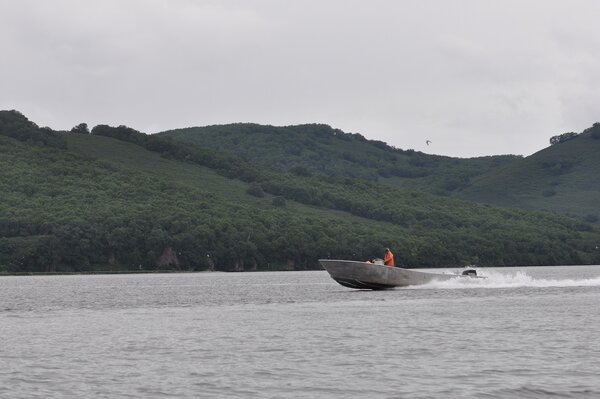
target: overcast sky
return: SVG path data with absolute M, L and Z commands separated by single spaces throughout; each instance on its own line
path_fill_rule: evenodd
M 460 157 L 511 153 L 528 155 L 547 146 L 550 135 L 583 130 L 600 119 L 600 1 L 554 0 L 357 1 L 341 0 L 213 1 L 171 0 L 0 0 L 0 109 L 18 109 L 38 125 L 67 130 L 78 123 L 124 125 L 149 133 L 182 127 L 241 122 L 283 125 L 318 122 L 383 141 L 399 148 Z

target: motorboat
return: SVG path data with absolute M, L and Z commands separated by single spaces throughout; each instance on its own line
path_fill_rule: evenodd
M 432 273 L 413 270 L 400 267 L 394 267 L 385 265 L 381 262 L 368 262 L 344 260 L 319 259 L 320 264 L 324 267 L 333 279 L 341 285 L 349 288 L 378 290 L 426 284 L 435 281 L 443 281 L 458 278 L 485 278 L 482 276 L 478 276 L 476 270 L 471 268 L 466 269 L 459 274 L 445 273 Z

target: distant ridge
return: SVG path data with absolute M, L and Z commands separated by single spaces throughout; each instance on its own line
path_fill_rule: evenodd
M 568 133 L 550 138 L 554 145 L 528 157 L 509 155 L 469 158 L 456 158 L 426 154 L 408 149 L 404 150 L 391 147 L 381 141 L 369 140 L 358 134 L 347 133 L 326 125 L 313 124 L 279 127 L 240 123 L 170 130 L 158 135 L 240 156 L 281 170 L 290 171 L 301 175 L 320 174 L 328 176 L 356 178 L 446 196 L 452 196 L 466 200 L 528 210 L 548 210 L 580 216 L 591 222 L 597 222 L 600 218 L 598 207 L 600 199 L 600 123 L 579 134 Z
M 443 195 L 450 195 L 468 185 L 473 178 L 514 161 L 520 157 L 512 155 L 493 156 L 463 159 L 427 154 L 410 149 L 404 150 L 392 147 L 381 141 L 367 139 L 358 133 L 347 133 L 324 124 L 309 124 L 278 127 L 274 126 L 243 123 L 179 129 L 158 133 L 162 136 L 237 155 L 249 160 L 259 162 L 277 169 L 302 174 L 313 173 L 336 177 L 358 178 Z
M 600 122 L 578 135 L 573 133 L 567 134 L 566 140 L 550 146 L 528 157 L 516 161 L 477 177 L 470 186 L 458 193 L 459 198 L 516 208 L 534 210 L 551 210 L 564 213 L 583 216 L 590 222 L 597 222 L 600 218 Z

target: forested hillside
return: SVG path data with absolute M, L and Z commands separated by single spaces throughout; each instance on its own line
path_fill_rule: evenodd
M 598 222 L 600 218 L 600 122 L 579 134 L 573 132 L 551 138 L 553 145 L 526 158 L 519 160 L 474 179 L 471 185 L 457 194 L 460 198 L 523 209 L 549 210 L 582 216 L 589 222 Z
M 159 134 L 163 136 L 233 154 L 302 176 L 318 174 L 336 177 L 360 178 L 370 181 L 479 202 L 528 210 L 549 210 L 580 216 L 591 222 L 598 222 L 600 218 L 598 207 L 600 200 L 600 156 L 599 123 L 581 134 L 568 133 L 550 138 L 552 146 L 526 158 L 509 155 L 463 159 L 438 156 L 393 148 L 380 141 L 368 140 L 359 134 L 346 133 L 325 125 L 306 125 L 279 127 L 250 124 L 232 124 L 172 130 Z
M 327 176 L 357 178 L 443 195 L 449 195 L 469 185 L 473 178 L 516 160 L 518 156 L 508 155 L 463 159 L 425 154 L 421 152 L 394 148 L 381 141 L 367 139 L 360 134 L 346 133 L 338 129 L 334 129 L 327 125 L 314 124 L 280 127 L 241 123 L 235 124 L 190 128 L 173 130 L 161 133 L 159 135 L 240 156 L 246 159 L 262 163 L 278 170 L 291 171 L 300 175 L 321 174 Z
M 410 267 L 480 265 L 557 264 L 600 263 L 600 233 L 596 227 L 580 220 L 551 214 L 501 209 L 399 188 L 380 190 L 378 184 L 347 177 L 323 177 L 318 174 L 281 172 L 236 156 L 157 136 L 149 136 L 126 127 L 96 126 L 90 133 L 82 125 L 71 132 L 58 132 L 39 127 L 14 110 L 0 112 L 0 272 L 126 270 L 256 270 L 318 268 L 318 258 L 365 259 L 380 256 L 385 245 L 394 248 L 398 264 Z

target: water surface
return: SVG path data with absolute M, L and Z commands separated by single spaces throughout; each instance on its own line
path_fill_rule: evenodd
M 324 271 L 310 272 L 219 273 L 135 275 L 66 276 L 25 276 L 0 278 L 0 397 L 146 397 L 311 398 L 318 397 L 431 398 L 452 397 L 475 398 L 553 397 L 600 398 L 600 309 L 600 267 L 572 267 L 510 268 L 479 269 L 488 279 L 450 281 L 387 291 L 358 291 L 339 286 Z

